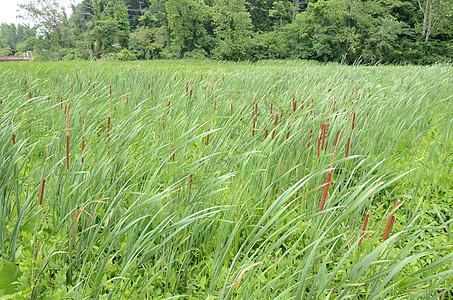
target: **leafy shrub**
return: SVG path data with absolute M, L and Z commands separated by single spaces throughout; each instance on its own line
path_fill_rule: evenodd
M 135 60 L 137 59 L 135 55 L 128 50 L 127 49 L 123 49 L 122 51 L 116 54 L 116 60 L 119 61 L 130 61 Z
M 207 52 L 203 49 L 198 48 L 191 51 L 184 53 L 184 58 L 195 59 L 205 59 L 207 56 Z

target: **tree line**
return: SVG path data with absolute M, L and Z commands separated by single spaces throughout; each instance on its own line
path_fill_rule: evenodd
M 341 61 L 347 63 L 407 63 L 426 64 L 441 61 L 451 62 L 453 58 L 453 0 L 323 0 L 315 1 L 293 0 L 83 0 L 80 4 L 72 6 L 72 12 L 69 16 L 56 0 L 33 0 L 20 6 L 23 18 L 34 21 L 35 26 L 0 24 L 0 47 L 3 54 L 24 51 L 33 51 L 36 59 L 47 60 L 115 59 L 120 60 L 166 58 L 211 58 L 221 60 L 248 60 L 297 58 L 324 61 Z

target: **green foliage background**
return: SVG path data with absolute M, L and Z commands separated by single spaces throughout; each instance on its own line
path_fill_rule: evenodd
M 115 59 L 115 54 L 123 50 L 129 50 L 139 59 L 174 58 L 212 58 L 218 60 L 248 60 L 297 58 L 348 63 L 375 64 L 379 63 L 414 64 L 431 64 L 437 62 L 451 62 L 453 57 L 453 0 L 321 0 L 317 1 L 301 0 L 142 0 L 85 0 L 74 6 L 69 17 L 56 0 L 34 0 L 21 6 L 21 11 L 26 20 L 33 20 L 35 27 L 31 28 L 23 25 L 5 24 L 0 25 L 0 47 L 3 53 L 33 51 L 39 60 L 82 60 Z

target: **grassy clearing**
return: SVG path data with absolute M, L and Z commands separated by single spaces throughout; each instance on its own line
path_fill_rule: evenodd
M 1 64 L 0 69 L 0 153 L 1 159 L 0 214 L 0 293 L 12 298 L 103 299 L 183 298 L 188 299 L 327 299 L 453 299 L 452 219 L 453 191 L 453 70 L 451 66 L 413 67 L 352 67 L 301 62 L 232 63 L 159 61 L 142 63 L 113 63 Z

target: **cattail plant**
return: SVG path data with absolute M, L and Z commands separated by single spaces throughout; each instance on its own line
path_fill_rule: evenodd
M 172 156 L 172 160 L 174 163 L 175 159 L 175 150 L 173 150 Z M 175 144 L 173 142 L 172 147 L 173 149 L 175 145 Z
M 345 158 L 349 156 L 348 155 L 350 144 L 350 136 L 348 136 L 346 147 L 345 154 Z
M 290 135 L 290 132 L 291 124 L 288 124 L 288 128 L 287 131 L 288 129 L 287 133 L 285 141 L 286 140 L 288 140 Z
M 272 135 L 271 139 L 273 140 L 275 135 L 276 128 L 278 120 L 278 112 L 275 117 L 274 126 L 273 128 Z
M 319 211 L 319 212 L 323 211 L 328 194 L 329 189 L 330 187 L 332 176 L 332 171 L 329 171 L 327 174 L 326 179 L 323 190 L 323 192 L 320 204 Z
M 14 146 L 16 142 L 15 138 L 14 129 L 14 118 L 17 113 L 18 109 L 17 111 L 17 108 L 13 115 L 12 120 L 12 143 Z
M 189 188 L 188 192 L 189 196 L 191 194 L 192 182 L 193 176 L 193 172 L 191 172 L 189 178 Z
M 325 149 L 324 148 L 326 133 L 326 123 L 323 122 L 321 130 L 321 149 Z
M 110 140 L 110 131 L 111 115 L 111 102 L 110 100 L 109 109 L 109 114 L 107 124 L 107 144 Z M 109 152 L 110 154 L 110 151 Z
M 313 129 L 311 129 L 309 139 L 308 137 L 307 149 L 310 145 L 311 139 L 312 139 Z
M 360 235 L 358 243 L 358 245 L 361 245 L 363 240 L 363 236 L 364 236 L 368 221 L 369 217 L 369 213 L 367 212 L 364 219 L 361 232 Z
M 335 138 L 334 145 L 336 148 L 338 140 L 340 132 L 340 130 L 338 130 Z
M 318 137 L 317 142 L 317 157 L 321 156 L 320 155 L 320 146 L 322 137 Z
M 68 106 L 66 117 L 66 168 L 68 171 L 69 167 L 69 116 L 71 104 L 71 101 Z
M 395 219 L 395 217 L 393 213 L 388 217 L 388 218 L 383 234 L 383 240 L 385 241 L 389 236 L 391 230 L 393 226 Z M 394 206 L 392 210 L 395 210 L 398 206 L 400 202 L 398 199 Z
M 39 205 L 43 205 L 42 204 L 44 192 L 45 182 L 46 180 L 44 175 L 44 178 L 42 178 L 40 193 L 39 201 Z
M 86 125 L 87 113 L 84 119 L 83 129 L 82 138 L 81 151 L 82 153 L 81 164 L 85 163 L 84 162 L 84 158 L 83 153 L 85 145 L 84 136 L 85 136 L 84 131 L 85 133 L 85 127 Z
M 357 113 L 353 112 L 352 123 L 352 129 L 350 130 L 354 130 L 355 124 L 355 118 L 356 114 Z

